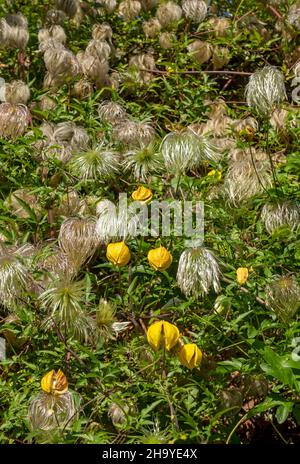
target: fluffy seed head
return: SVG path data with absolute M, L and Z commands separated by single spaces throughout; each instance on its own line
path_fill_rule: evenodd
M 300 207 L 299 203 L 291 201 L 284 201 L 279 203 L 273 204 L 265 204 L 262 209 L 261 215 L 261 219 L 263 222 L 268 233 L 272 234 L 279 228 L 284 226 L 289 227 L 292 231 L 299 226 L 300 222 Z
M 196 23 L 200 23 L 204 20 L 207 13 L 207 7 L 206 3 L 202 0 L 184 0 L 182 3 L 182 8 L 184 15 L 186 18 L 191 20 Z
M 270 114 L 278 104 L 287 99 L 284 80 L 284 76 L 279 69 L 272 66 L 265 66 L 265 67 L 255 72 L 250 78 L 245 91 L 247 103 L 250 107 L 254 109 L 263 116 L 266 116 Z
M 154 141 L 155 135 L 155 130 L 151 124 L 146 122 L 139 122 L 128 120 L 124 120 L 119 123 L 115 125 L 112 135 L 114 140 L 127 146 L 133 147 L 136 146 L 144 146 L 149 144 Z
M 14 139 L 22 135 L 23 135 L 31 121 L 31 115 L 29 109 L 25 105 L 19 104 L 15 105 L 10 103 L 2 103 L 0 106 L 0 136 L 5 138 Z
M 41 392 L 31 401 L 28 414 L 30 425 L 32 430 L 37 431 L 49 432 L 61 428 L 70 427 L 73 422 L 78 416 L 73 395 L 71 392 L 67 392 L 60 396 L 50 395 L 44 392 Z
M 150 20 L 143 22 L 143 25 L 142 25 L 145 36 L 149 38 L 153 38 L 157 36 L 161 29 L 161 25 L 158 19 L 156 18 L 151 18 Z
M 119 4 L 118 13 L 125 21 L 130 21 L 134 19 L 134 18 L 138 16 L 141 10 L 141 4 L 139 1 L 135 0 L 124 0 Z
M 118 173 L 120 164 L 119 163 L 119 155 L 114 151 L 109 149 L 102 144 L 100 144 L 93 149 L 83 152 L 81 152 L 73 157 L 69 165 L 72 172 L 82 180 L 87 180 L 104 181 L 114 176 Z
M 266 154 L 253 150 L 236 150 L 234 153 L 224 180 L 224 190 L 225 196 L 233 206 L 239 206 L 244 201 L 258 194 L 271 187 L 272 183 L 270 164 Z
M 148 53 L 141 54 L 137 55 L 130 58 L 128 65 L 129 69 L 132 69 L 137 71 L 136 75 L 136 79 L 141 83 L 146 83 L 150 81 L 155 77 L 151 72 L 144 71 L 147 70 L 154 70 L 156 66 L 155 64 L 155 60 L 152 54 Z
M 109 123 L 114 124 L 126 118 L 126 111 L 122 106 L 115 102 L 111 101 L 104 101 L 99 105 L 98 109 L 98 113 L 101 120 Z
M 103 23 L 101 24 L 94 24 L 92 31 L 92 35 L 93 39 L 102 41 L 106 40 L 111 41 L 113 32 L 111 26 L 107 23 Z
M 40 43 L 46 40 L 52 39 L 64 45 L 66 42 L 67 38 L 64 30 L 61 26 L 57 25 L 53 25 L 48 28 L 44 28 L 39 31 L 38 34 L 38 39 Z
M 128 170 L 132 171 L 134 178 L 139 181 L 146 181 L 148 177 L 152 174 L 154 175 L 160 173 L 163 167 L 162 157 L 159 150 L 157 143 L 153 142 L 148 145 L 136 148 L 124 154 L 123 165 L 126 171 Z
M 66 13 L 65 14 L 71 18 L 73 18 L 77 13 L 79 8 L 80 8 L 78 0 L 57 0 L 56 5 L 58 10 L 61 10 Z
M 22 105 L 26 105 L 30 97 L 30 90 L 28 86 L 22 81 L 18 80 L 16 80 L 9 83 L 5 84 L 4 94 L 5 100 L 5 102 L 10 103 L 13 105 L 22 104 Z
M 182 292 L 187 296 L 201 297 L 208 293 L 212 287 L 217 294 L 220 290 L 220 278 L 221 274 L 219 265 L 213 253 L 209 250 L 204 247 L 200 248 L 187 249 L 181 254 L 178 266 L 177 277 L 177 282 Z
M 112 240 L 116 242 L 119 240 L 125 240 L 125 239 L 135 235 L 140 222 L 139 216 L 136 214 L 136 210 L 130 204 L 127 209 L 120 206 L 118 209 L 110 200 L 103 200 L 98 203 L 96 208 L 97 210 L 98 219 L 96 225 L 96 231 L 99 241 L 107 243 Z
M 93 218 L 80 218 L 75 217 L 65 220 L 61 225 L 58 238 L 59 245 L 61 249 L 74 264 L 77 269 L 89 258 L 94 254 L 98 243 L 95 232 L 95 222 Z
M 175 24 L 181 19 L 182 15 L 182 11 L 181 7 L 172 1 L 168 1 L 165 3 L 161 4 L 158 8 L 156 12 L 156 16 L 162 26 L 162 27 L 166 27 L 171 26 Z
M 300 287 L 293 275 L 286 276 L 274 276 L 272 282 L 266 286 L 266 303 L 282 322 L 287 323 L 293 318 L 299 307 L 300 299 Z
M 173 47 L 176 40 L 176 36 L 173 33 L 169 32 L 162 32 L 159 37 L 159 41 L 161 48 L 166 49 L 174 48 Z
M 192 56 L 194 60 L 198 62 L 200 64 L 202 64 L 210 60 L 213 51 L 212 47 L 208 42 L 204 42 L 199 40 L 194 40 L 194 41 L 190 43 L 187 47 L 188 51 Z

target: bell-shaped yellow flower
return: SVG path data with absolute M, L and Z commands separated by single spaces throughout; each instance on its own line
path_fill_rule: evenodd
M 158 247 L 160 248 L 153 249 L 148 252 L 148 260 L 150 264 L 155 270 L 162 271 L 166 270 L 171 264 L 173 259 L 172 256 L 168 250 L 162 246 Z
M 123 240 L 122 242 L 120 242 L 112 243 L 108 244 L 106 254 L 108 260 L 112 263 L 118 266 L 122 266 L 127 265 L 131 258 L 131 254 L 130 251 L 128 247 Z
M 179 339 L 180 334 L 178 328 L 174 325 L 166 321 L 157 321 L 150 325 L 147 331 L 147 339 L 152 348 L 156 351 L 162 346 L 164 345 L 167 351 L 170 351 L 177 343 Z
M 67 392 L 68 388 L 68 384 L 67 379 L 63 372 L 62 372 L 60 368 L 56 373 L 53 369 L 45 375 L 43 377 L 41 381 L 41 387 L 44 392 L 51 394 L 57 395 L 61 395 Z
M 132 196 L 133 200 L 138 201 L 145 203 L 149 202 L 152 199 L 153 195 L 152 191 L 149 189 L 143 186 L 140 186 L 139 188 L 132 193 Z
M 201 351 L 196 344 L 192 343 L 191 343 L 183 345 L 179 352 L 179 357 L 180 361 L 182 364 L 190 369 L 192 369 L 201 363 L 202 357 L 202 353 Z
M 214 177 L 219 181 L 222 179 L 222 171 L 220 170 L 212 170 L 208 172 L 207 176 Z
M 249 272 L 247 268 L 239 268 L 236 270 L 236 274 L 237 282 L 241 285 L 242 285 L 246 282 L 248 278 Z

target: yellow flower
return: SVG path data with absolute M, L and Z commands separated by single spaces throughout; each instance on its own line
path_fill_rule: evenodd
M 153 249 L 148 252 L 148 260 L 151 266 L 156 270 L 163 271 L 167 269 L 171 264 L 173 259 L 172 256 L 168 250 L 162 246 L 158 247 L 160 248 Z
M 212 170 L 208 172 L 207 176 L 212 176 L 216 177 L 219 182 L 222 178 L 222 171 L 220 170 Z
M 178 328 L 174 325 L 166 321 L 158 321 L 151 324 L 147 331 L 147 339 L 149 343 L 154 350 L 158 350 L 163 344 L 168 352 L 176 345 L 179 339 L 180 334 Z
M 112 263 L 118 266 L 122 266 L 127 265 L 131 258 L 131 254 L 130 251 L 128 247 L 123 240 L 122 242 L 112 243 L 108 244 L 106 254 L 108 260 Z
M 132 193 L 132 196 L 133 200 L 138 201 L 145 203 L 149 202 L 152 198 L 153 194 L 151 190 L 143 186 L 140 186 L 139 188 Z
M 41 387 L 44 392 L 51 394 L 57 395 L 61 395 L 67 392 L 68 390 L 68 384 L 67 379 L 63 372 L 59 369 L 56 373 L 53 369 L 45 375 L 43 377 L 41 381 Z
M 247 268 L 238 268 L 236 272 L 237 280 L 237 282 L 241 285 L 242 285 L 247 281 L 249 273 Z
M 201 350 L 197 347 L 197 345 L 193 343 L 190 343 L 185 345 L 180 349 L 179 354 L 179 358 L 181 363 L 185 366 L 191 369 L 192 369 L 201 363 L 202 358 L 202 354 Z

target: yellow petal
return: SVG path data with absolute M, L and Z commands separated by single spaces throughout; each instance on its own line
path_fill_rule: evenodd
M 67 379 L 63 372 L 59 369 L 56 373 L 53 369 L 44 376 L 43 377 L 41 381 L 41 386 L 43 391 L 49 394 L 55 394 L 60 395 L 64 393 L 68 390 L 68 384 Z
M 249 273 L 247 268 L 238 268 L 236 272 L 237 280 L 237 282 L 241 285 L 242 285 L 247 281 Z
M 164 331 L 164 336 L 165 346 L 167 351 L 171 350 L 177 343 L 179 339 L 180 335 L 178 328 L 174 325 L 164 321 L 163 329 Z
M 162 246 L 158 247 L 160 248 L 150 250 L 148 253 L 148 260 L 151 266 L 156 270 L 163 271 L 167 269 L 171 264 L 173 259 L 172 256 L 167 249 Z
M 119 266 L 123 266 L 127 264 L 130 261 L 131 257 L 130 251 L 126 244 L 125 244 L 123 240 L 122 242 L 112 243 L 107 246 L 107 248 L 106 255 L 108 260 L 114 264 Z
M 52 370 L 45 375 L 44 375 L 41 381 L 41 387 L 43 391 L 47 393 L 51 393 L 52 389 L 52 383 L 55 372 L 56 371 Z
M 202 353 L 200 349 L 198 348 L 196 344 L 191 343 L 183 346 L 179 352 L 179 358 L 181 363 L 187 367 L 191 369 L 192 369 L 201 363 L 202 357 Z
M 180 335 L 178 328 L 174 325 L 166 321 L 159 321 L 150 325 L 147 331 L 147 340 L 154 350 L 158 350 L 163 344 L 168 351 L 171 350 L 177 343 Z
M 132 193 L 132 196 L 133 200 L 147 203 L 148 202 L 152 199 L 153 194 L 151 190 L 143 186 L 140 186 L 139 188 Z

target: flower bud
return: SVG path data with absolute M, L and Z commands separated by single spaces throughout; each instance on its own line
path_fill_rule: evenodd
M 149 189 L 143 186 L 140 186 L 139 188 L 132 193 L 132 196 L 133 200 L 142 202 L 143 203 L 147 203 L 152 199 L 153 195 L 152 191 Z
M 246 280 L 247 281 L 249 273 L 247 268 L 240 268 L 242 267 L 238 268 L 236 272 L 237 282 L 241 285 L 245 284 Z
M 178 328 L 174 325 L 166 321 L 157 321 L 150 325 L 147 331 L 147 339 L 152 348 L 156 351 L 163 345 L 169 352 L 177 343 L 179 339 L 180 334 Z
M 123 240 L 122 242 L 112 243 L 108 244 L 107 249 L 106 255 L 108 260 L 112 263 L 118 266 L 122 266 L 127 265 L 131 258 L 131 254 L 129 249 Z
M 186 344 L 180 349 L 179 354 L 179 359 L 182 364 L 190 369 L 192 369 L 198 366 L 201 362 L 202 358 L 202 354 L 201 350 L 197 347 L 197 345 L 193 343 L 188 343 L 190 344 Z
M 153 249 L 148 252 L 148 260 L 150 264 L 155 270 L 164 271 L 171 265 L 173 259 L 172 256 L 168 250 L 162 246 L 158 247 L 160 248 Z
M 56 373 L 53 369 L 45 375 L 44 376 L 41 381 L 41 386 L 43 391 L 49 394 L 57 395 L 61 395 L 67 392 L 68 390 L 68 384 L 67 379 L 63 372 L 59 369 Z

